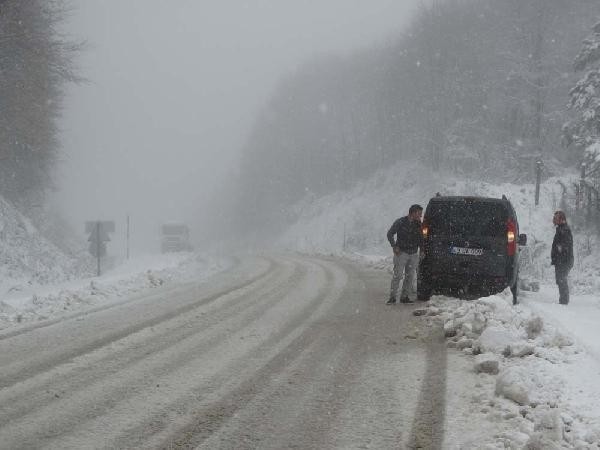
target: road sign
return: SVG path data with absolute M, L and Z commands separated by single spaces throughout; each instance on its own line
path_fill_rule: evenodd
M 106 242 L 110 241 L 108 234 L 115 231 L 115 225 L 114 221 L 87 221 L 85 225 L 86 232 L 91 234 L 88 239 L 89 245 L 89 250 L 92 255 L 97 258 L 97 274 L 100 275 L 100 258 L 106 256 Z
M 84 232 L 94 234 L 101 237 L 101 241 L 111 241 L 107 234 L 110 233 L 115 232 L 115 221 L 86 221 L 86 228 Z M 92 236 L 91 235 L 89 241 L 91 241 Z
M 105 257 L 106 255 L 106 243 L 104 242 L 90 242 L 89 246 L 88 248 L 91 255 L 95 257 Z

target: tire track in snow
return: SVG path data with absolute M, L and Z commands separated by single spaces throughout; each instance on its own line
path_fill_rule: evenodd
M 239 299 L 252 295 L 269 297 L 275 291 L 271 284 L 278 277 L 294 279 L 303 275 L 297 266 L 291 274 L 284 271 L 277 264 L 270 275 L 245 288 L 228 294 L 228 303 L 211 314 L 201 315 L 190 311 L 192 318 L 184 319 L 179 316 L 152 327 L 151 333 L 137 332 L 111 344 L 108 350 L 104 347 L 100 347 L 65 364 L 59 364 L 49 371 L 22 381 L 17 388 L 0 392 L 0 418 L 4 421 L 13 421 L 35 408 L 40 408 L 55 400 L 55 394 L 68 392 L 72 394 L 102 380 L 108 374 L 116 374 L 120 371 L 160 352 L 166 353 L 162 362 L 162 366 L 177 365 L 192 357 L 195 352 L 216 344 L 224 338 L 224 332 L 219 330 L 211 335 L 210 331 L 228 318 L 232 323 L 234 319 L 252 320 L 261 314 L 261 311 L 249 311 L 248 316 L 240 316 L 248 310 L 258 305 L 247 302 L 239 305 Z M 207 336 L 201 348 L 195 347 L 183 354 L 175 353 L 171 356 L 166 352 L 197 333 L 201 330 Z M 17 403 L 13 400 L 20 398 L 24 399 Z M 126 398 L 127 392 L 119 393 Z M 101 408 L 96 404 L 95 409 Z M 159 366 L 152 369 L 159 370 Z
M 105 347 L 144 329 L 153 327 L 163 322 L 191 312 L 197 308 L 211 303 L 222 297 L 239 291 L 260 281 L 267 276 L 272 269 L 273 262 L 269 261 L 268 270 L 230 288 L 221 290 L 208 296 L 186 303 L 182 306 L 167 311 L 138 322 L 132 327 L 126 321 L 121 329 L 104 334 L 100 339 L 93 338 L 79 344 L 67 341 L 66 349 L 59 354 L 54 353 L 50 355 L 41 356 L 36 362 L 25 361 L 18 361 L 10 366 L 4 362 L 0 371 L 0 390 L 7 388 L 18 382 L 49 370 L 59 365 L 68 363 L 73 359 L 91 352 L 98 348 Z M 9 349 L 12 344 L 9 338 L 0 344 Z M 112 312 L 115 307 L 98 310 L 98 313 Z M 39 327 L 28 331 L 27 335 L 39 331 Z M 150 296 L 154 299 L 163 299 L 161 294 Z M 140 305 L 144 303 L 143 299 L 135 299 Z M 125 304 L 115 306 L 126 307 L 131 305 Z M 80 328 L 85 328 L 82 324 Z M 11 337 L 17 337 L 19 334 Z

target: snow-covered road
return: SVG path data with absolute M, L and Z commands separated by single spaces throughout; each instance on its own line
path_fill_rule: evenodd
M 442 448 L 446 408 L 446 346 L 441 328 L 412 314 L 416 306 L 384 306 L 389 281 L 386 273 L 347 262 L 298 256 L 246 257 L 233 267 L 202 282 L 163 286 L 129 300 L 54 320 L 8 328 L 0 332 L 0 447 L 5 448 L 274 448 Z

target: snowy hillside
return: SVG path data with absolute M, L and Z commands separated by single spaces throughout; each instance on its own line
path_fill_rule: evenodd
M 5 295 L 10 292 L 18 291 L 27 286 L 65 281 L 81 274 L 83 270 L 75 259 L 66 255 L 41 235 L 33 225 L 29 219 L 24 216 L 12 205 L 0 197 L 0 295 Z
M 567 173 L 564 177 L 548 179 L 541 184 L 539 206 L 534 206 L 535 188 L 533 184 L 516 185 L 508 183 L 497 185 L 481 181 L 459 179 L 455 176 L 434 173 L 419 164 L 406 165 L 398 164 L 357 185 L 347 192 L 338 192 L 315 201 L 296 205 L 296 211 L 302 218 L 282 236 L 277 245 L 289 250 L 309 253 L 359 256 L 372 261 L 391 263 L 391 252 L 385 234 L 395 219 L 406 215 L 411 204 L 418 203 L 425 207 L 429 199 L 438 192 L 444 195 L 474 195 L 500 198 L 504 194 L 510 199 L 517 212 L 521 232 L 528 235 L 528 244 L 522 253 L 522 277 L 526 279 L 551 280 L 554 275 L 550 265 L 550 248 L 554 234 L 552 222 L 553 212 L 561 207 L 561 188 L 559 180 L 568 185 L 578 177 L 576 173 Z M 600 291 L 600 267 L 598 241 L 597 237 L 579 233 L 578 227 L 574 227 L 576 261 L 572 276 L 576 288 L 587 293 Z M 568 220 L 573 224 L 573 218 L 567 209 Z

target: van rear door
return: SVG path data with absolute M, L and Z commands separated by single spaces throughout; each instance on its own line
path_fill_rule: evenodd
M 507 231 L 508 207 L 500 201 L 495 201 L 467 198 L 436 201 L 432 199 L 426 210 L 425 221 L 428 227 L 427 251 L 429 256 L 430 269 L 432 274 L 456 275 L 463 279 L 481 276 L 490 277 L 506 277 Z

